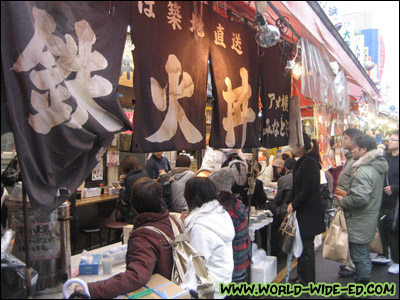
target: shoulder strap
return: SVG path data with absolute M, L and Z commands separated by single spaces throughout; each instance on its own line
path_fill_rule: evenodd
M 177 226 L 175 222 L 175 220 L 173 220 L 170 216 L 169 219 L 171 224 L 172 230 L 173 228 L 174 238 L 175 238 L 181 234 L 180 231 Z
M 169 238 L 164 232 L 157 228 L 153 226 L 146 226 L 142 227 L 139 228 L 146 228 L 153 231 L 158 233 L 163 236 L 167 240 L 171 247 L 174 247 L 175 245 L 174 241 Z

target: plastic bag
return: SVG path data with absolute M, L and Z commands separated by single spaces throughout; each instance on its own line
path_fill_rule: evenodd
M 296 230 L 296 234 L 293 247 L 291 252 L 293 256 L 297 258 L 300 257 L 303 251 L 303 245 L 302 243 L 300 231 L 296 215 L 296 211 L 294 214 L 294 223 Z
M 1 299 L 19 299 L 26 298 L 27 294 L 26 289 L 26 264 L 11 254 L 13 244 L 15 236 L 15 232 L 11 229 L 6 231 L 2 237 L 1 242 Z M 33 297 L 35 291 L 38 278 L 38 272 L 31 268 L 31 289 Z
M 179 285 L 183 288 L 189 290 L 193 290 L 197 292 L 197 279 L 193 263 L 192 256 L 189 256 L 188 260 L 186 263 L 186 272 L 184 278 L 185 278 L 183 282 Z

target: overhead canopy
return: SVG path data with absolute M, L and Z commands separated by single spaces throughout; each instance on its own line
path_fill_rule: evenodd
M 296 33 L 301 36 L 309 40 L 321 51 L 325 50 L 329 56 L 337 62 L 345 72 L 350 82 L 352 82 L 357 85 L 377 103 L 379 92 L 375 85 L 342 38 L 321 9 L 316 1 L 268 1 L 268 11 L 264 15 L 268 23 L 273 24 L 280 17 L 275 12 L 271 5 L 285 18 Z M 229 6 L 240 14 L 253 21 L 256 10 L 254 0 L 248 6 L 248 1 L 229 1 Z M 292 42 L 297 42 L 296 34 L 288 30 L 285 35 L 285 39 Z
M 315 45 L 321 50 L 326 49 L 331 56 L 337 61 L 353 82 L 360 86 L 371 98 L 377 101 L 379 93 L 367 74 L 354 55 L 348 48 L 346 44 L 339 42 L 335 34 L 338 34 L 336 30 L 333 31 L 325 25 L 325 22 L 322 22 L 321 18 L 313 8 L 309 5 L 304 5 L 308 2 L 298 1 L 283 1 L 281 2 L 294 17 L 302 24 L 301 35 L 315 41 Z

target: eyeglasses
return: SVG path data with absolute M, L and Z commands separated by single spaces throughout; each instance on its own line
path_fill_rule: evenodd
M 396 139 L 390 138 L 388 139 L 389 143 L 391 141 L 397 141 L 398 142 L 400 140 Z

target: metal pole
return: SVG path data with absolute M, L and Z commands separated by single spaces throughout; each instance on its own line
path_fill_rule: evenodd
M 258 167 L 257 163 L 258 163 L 257 159 L 258 157 L 257 148 L 253 148 L 253 154 L 251 163 L 251 167 L 250 176 L 248 181 L 249 183 L 249 187 L 248 192 L 249 190 L 248 211 L 248 225 L 250 225 L 250 219 L 251 203 L 252 197 L 254 193 L 256 182 L 256 172 Z M 247 271 L 248 273 L 248 283 L 251 283 L 251 263 L 250 263 Z M 252 258 L 252 242 L 250 238 L 250 261 Z
M 23 209 L 24 229 L 24 233 L 25 251 L 25 255 L 26 259 L 25 260 L 26 266 L 25 271 L 26 285 L 27 295 L 28 299 L 33 299 L 32 295 L 31 282 L 31 270 L 30 253 L 29 248 L 28 227 L 27 206 L 27 196 L 25 188 L 23 183 L 22 187 L 23 201 Z

